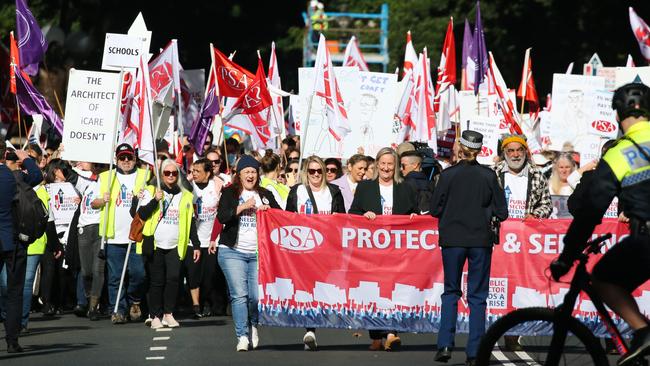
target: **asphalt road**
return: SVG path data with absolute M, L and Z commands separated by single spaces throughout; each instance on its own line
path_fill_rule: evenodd
M 70 314 L 46 319 L 36 312 L 30 321 L 30 332 L 18 340 L 27 352 L 20 354 L 7 354 L 5 342 L 0 342 L 0 365 L 5 366 L 40 365 L 44 366 L 69 365 L 213 365 L 217 364 L 240 365 L 353 365 L 357 366 L 409 364 L 413 365 L 434 364 L 435 334 L 402 334 L 403 346 L 401 352 L 372 352 L 367 350 L 369 343 L 367 332 L 360 332 L 361 336 L 355 336 L 355 331 L 324 329 L 317 330 L 319 350 L 315 352 L 304 351 L 302 341 L 304 329 L 282 328 L 260 328 L 260 345 L 257 350 L 239 353 L 235 351 L 236 340 L 231 317 L 212 317 L 199 320 L 179 319 L 181 327 L 172 330 L 154 331 L 139 323 L 131 323 L 119 326 L 111 324 L 109 320 L 93 322 Z M 466 361 L 463 352 L 464 335 L 458 335 L 459 348 L 449 365 L 462 365 Z M 4 338 L 4 327 L 0 333 Z

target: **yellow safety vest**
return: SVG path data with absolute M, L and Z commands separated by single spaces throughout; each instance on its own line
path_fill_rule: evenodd
M 328 30 L 328 18 L 324 11 L 322 10 L 316 10 L 311 16 L 310 18 L 312 23 L 312 29 L 316 31 Z
M 40 238 L 36 239 L 33 243 L 29 244 L 27 252 L 28 255 L 42 255 L 45 251 L 47 240 L 47 235 L 45 232 Z M 46 189 L 45 189 L 44 185 L 40 185 L 35 191 L 38 197 L 44 204 L 45 208 L 49 211 L 49 204 L 50 196 Z
M 106 238 L 114 238 L 115 234 L 115 201 L 120 192 L 120 185 L 117 181 L 117 172 L 114 170 L 112 180 L 112 186 L 110 189 L 110 200 L 100 213 L 99 232 L 100 237 L 104 235 L 105 220 L 108 214 L 108 223 L 106 233 Z M 146 186 L 146 182 L 149 180 L 150 174 L 149 170 L 138 168 L 136 172 L 136 178 L 133 190 L 133 194 L 136 195 Z M 109 188 L 108 186 L 110 178 L 109 171 L 107 171 L 100 174 L 99 177 L 101 183 L 100 187 L 99 198 L 103 197 L 104 193 L 109 192 Z
M 179 231 L 177 251 L 182 261 L 185 257 L 189 241 L 191 222 L 194 215 L 193 194 L 185 189 L 182 189 L 179 207 Z M 143 236 L 154 236 L 155 231 L 160 220 L 161 212 L 159 204 L 152 214 L 145 222 L 143 229 Z M 147 191 L 154 197 L 156 187 L 150 185 L 146 187 Z M 141 255 L 142 252 L 142 241 L 136 244 L 136 252 Z M 156 246 L 154 239 L 154 250 Z
M 279 194 L 283 201 L 287 202 L 288 195 L 290 191 L 289 187 L 285 185 L 272 180 L 266 177 L 262 177 L 260 182 L 260 186 L 264 188 L 268 186 L 270 186 L 274 188 Z
M 650 165 L 640 151 L 631 142 L 621 137 L 614 146 L 607 151 L 603 158 L 607 163 L 620 183 L 622 188 L 650 178 Z M 631 126 L 625 134 L 625 136 L 630 138 L 643 148 L 646 153 L 650 156 L 650 125 L 647 121 L 637 123 Z

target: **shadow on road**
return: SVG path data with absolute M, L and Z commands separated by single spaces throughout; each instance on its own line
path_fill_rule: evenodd
M 74 331 L 87 330 L 92 328 L 88 326 L 69 326 L 67 327 L 41 327 L 33 329 L 30 329 L 28 333 L 21 333 L 20 338 L 41 335 Z
M 0 360 L 6 360 L 22 358 L 33 356 L 39 356 L 80 350 L 96 346 L 98 344 L 92 343 L 56 343 L 58 344 L 38 345 L 34 345 L 24 346 L 25 352 L 16 354 L 0 353 Z

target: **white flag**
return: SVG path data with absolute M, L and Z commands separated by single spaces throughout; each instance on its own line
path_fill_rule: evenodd
M 352 36 L 346 48 L 344 56 L 343 66 L 354 66 L 358 67 L 360 71 L 369 71 L 367 64 L 362 54 L 355 36 Z

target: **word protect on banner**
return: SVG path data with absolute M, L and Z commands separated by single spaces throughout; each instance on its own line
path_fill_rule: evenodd
M 330 215 L 302 215 L 276 210 L 258 212 L 259 262 L 259 297 L 260 323 L 270 326 L 363 329 L 389 329 L 411 332 L 438 332 L 440 324 L 441 296 L 444 290 L 444 278 L 438 234 L 437 220 L 428 216 L 379 216 L 371 221 L 359 216 L 342 214 Z M 501 224 L 501 245 L 494 246 L 490 279 L 487 325 L 513 309 L 532 306 L 557 306 L 568 290 L 568 284 L 552 282 L 546 269 L 562 250 L 562 240 L 571 220 L 509 220 Z M 605 250 L 628 235 L 628 228 L 614 220 L 605 220 L 595 230 L 594 237 L 610 232 L 614 235 L 605 245 Z M 574 314 L 599 334 L 603 333 L 593 306 L 585 297 L 581 297 Z M 458 306 L 458 326 L 460 332 L 467 332 L 469 309 L 466 296 L 467 268 L 463 274 L 463 293 Z M 650 314 L 650 286 L 643 285 L 635 294 L 644 312 Z

